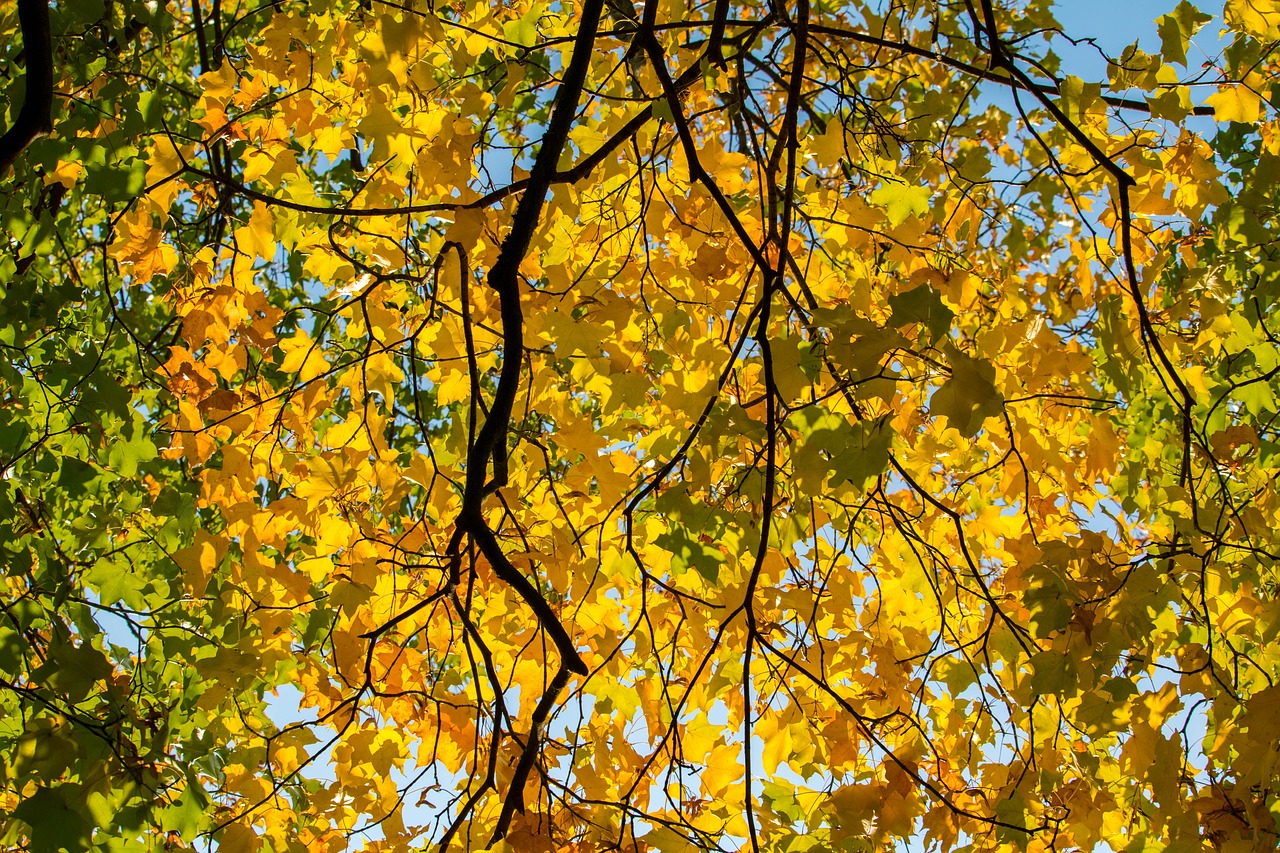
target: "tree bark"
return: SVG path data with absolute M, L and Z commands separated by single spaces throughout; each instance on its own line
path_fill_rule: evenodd
M 22 105 L 12 125 L 0 137 L 0 178 L 6 176 L 12 165 L 35 138 L 52 131 L 53 79 L 53 59 L 48 0 L 18 0 L 19 21 L 22 33 L 26 67 L 25 94 Z

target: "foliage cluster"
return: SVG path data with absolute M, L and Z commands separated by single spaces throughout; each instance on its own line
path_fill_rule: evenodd
M 1280 434 L 1278 54 L 1280 6 L 1272 0 L 1154 9 L 1159 41 L 1105 57 L 1063 30 L 1045 0 L 510 0 L 22 1 L 0 3 L 0 205 L 5 224 L 0 268 L 0 840 L 26 851 L 418 849 L 873 851 L 910 839 L 936 850 L 1271 851 L 1280 837 Z

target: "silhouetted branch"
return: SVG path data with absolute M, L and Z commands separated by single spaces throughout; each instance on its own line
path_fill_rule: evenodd
M 22 32 L 26 71 L 25 92 L 23 103 L 12 125 L 0 138 L 0 177 L 6 175 L 13 164 L 35 138 L 52 131 L 53 75 L 52 48 L 48 6 L 46 0 L 18 0 L 19 20 Z

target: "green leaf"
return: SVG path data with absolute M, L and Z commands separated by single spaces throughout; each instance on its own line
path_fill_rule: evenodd
M 898 183 L 886 183 L 872 192 L 869 197 L 871 203 L 885 210 L 890 224 L 894 226 L 900 225 L 910 216 L 922 216 L 928 212 L 931 192 L 927 186 L 910 186 Z
M 1067 627 L 1073 616 L 1071 597 L 1065 582 L 1052 567 L 1038 564 L 1029 568 L 1026 573 L 1029 585 L 1022 598 L 1023 605 L 1031 614 L 1029 624 L 1033 636 L 1038 639 L 1046 639 L 1054 633 Z
M 796 336 L 781 337 L 771 341 L 773 376 L 780 392 L 785 399 L 792 400 L 802 396 L 819 373 L 819 362 L 813 351 L 812 342 L 804 340 Z
M 847 480 L 864 492 L 878 479 L 888 466 L 890 448 L 895 434 L 888 416 L 884 416 L 872 421 L 861 421 L 849 427 L 845 433 L 847 440 L 846 448 L 833 459 L 831 466 L 834 473 L 831 482 L 834 487 Z
M 951 377 L 942 384 L 930 399 L 929 407 L 933 415 L 946 417 L 950 426 L 971 437 L 979 431 L 987 418 L 999 416 L 1003 410 L 1003 397 L 994 384 L 995 368 L 988 360 L 969 357 L 948 344 L 947 357 L 952 369 Z
M 67 722 L 42 716 L 31 719 L 25 724 L 12 760 L 14 770 L 20 774 L 34 774 L 46 779 L 57 778 L 68 771 L 81 757 L 82 751 Z
M 237 649 L 222 647 L 212 657 L 198 662 L 197 668 L 202 678 L 216 681 L 229 688 L 237 687 L 242 680 L 251 677 L 254 671 L 251 656 Z
M 798 824 L 805 819 L 806 813 L 804 809 L 797 801 L 793 790 L 787 786 L 773 781 L 766 781 L 762 788 L 762 795 L 765 801 L 773 812 L 784 816 L 793 822 Z
M 926 283 L 904 293 L 889 296 L 888 301 L 892 310 L 891 324 L 900 327 L 914 323 L 922 324 L 930 331 L 930 343 L 934 343 L 946 335 L 956 314 L 944 305 L 939 294 Z
M 59 4 L 51 9 L 53 20 L 51 24 L 55 32 L 60 34 L 82 28 L 87 25 L 98 23 L 106 13 L 104 0 L 78 0 L 78 2 L 65 4 Z
M 157 458 L 157 450 L 154 444 L 145 438 L 140 437 L 127 441 L 118 441 L 112 444 L 108 457 L 111 467 L 120 475 L 124 477 L 133 477 L 138 471 L 139 465 Z
M 1030 661 L 1034 669 L 1030 684 L 1034 693 L 1041 695 L 1047 694 L 1066 695 L 1075 691 L 1077 677 L 1076 669 L 1070 656 L 1053 651 L 1043 651 L 1033 656 Z
M 672 523 L 666 532 L 657 537 L 653 542 L 672 554 L 671 568 L 674 574 L 691 568 L 695 569 L 704 579 L 713 584 L 718 581 L 720 567 L 724 561 L 723 554 L 700 540 L 694 538 L 690 531 L 680 524 Z
M 1095 738 L 1120 730 L 1128 725 L 1130 717 L 1129 704 L 1126 698 L 1118 700 L 1111 691 L 1097 690 L 1083 694 L 1075 719 L 1089 736 Z
M 1071 122 L 1078 124 L 1083 121 L 1089 108 L 1099 101 L 1101 94 L 1101 85 L 1097 83 L 1086 83 L 1081 78 L 1068 75 L 1063 80 L 1059 88 L 1059 105 L 1064 113 Z
M 144 591 L 147 587 L 147 574 L 137 571 L 134 563 L 121 554 L 115 554 L 97 561 L 85 576 L 86 584 L 97 591 L 101 602 L 106 605 L 113 605 L 121 601 L 131 608 L 141 609 L 146 606 Z
M 111 167 L 92 170 L 86 173 L 84 184 L 86 191 L 101 196 L 108 202 L 128 202 L 138 198 L 144 186 L 148 162 L 143 158 L 137 157 L 122 162 L 118 162 Z
M 1153 117 L 1175 121 L 1180 121 L 1190 114 L 1193 107 L 1186 87 L 1178 86 L 1159 90 L 1158 94 L 1146 96 L 1146 100 L 1151 110 Z
M 85 643 L 78 646 L 60 645 L 55 647 L 48 662 L 35 671 L 32 676 L 38 681 L 45 681 L 64 693 L 75 702 L 83 701 L 94 689 L 97 683 L 109 677 L 113 671 L 113 667 L 102 652 Z
M 848 323 L 838 333 L 838 337 L 826 346 L 827 352 L 836 364 L 853 372 L 855 379 L 867 379 L 883 372 L 882 362 L 891 351 L 907 342 L 903 335 L 894 328 L 883 328 L 861 319 Z
M 8 675 L 10 680 L 22 671 L 26 645 L 20 633 L 6 625 L 0 625 L 0 671 Z
M 159 812 L 160 822 L 166 830 L 178 832 L 189 843 L 206 825 L 205 819 L 210 803 L 209 797 L 193 776 L 189 774 L 187 787 L 179 799 Z
M 1211 15 L 1204 13 L 1186 1 L 1182 0 L 1172 13 L 1161 16 L 1157 21 L 1157 29 L 1162 42 L 1162 52 L 1165 60 L 1187 66 L 1187 49 L 1190 39 L 1208 22 L 1212 19 Z
M 1001 842 L 1014 845 L 1020 850 L 1026 850 L 1031 837 L 1030 833 L 1016 827 L 1027 827 L 1029 822 L 1026 810 L 1026 802 L 1021 792 L 1014 790 L 1011 794 L 997 801 L 994 808 L 995 816 L 1000 822 L 996 827 L 996 838 Z
M 517 20 L 503 23 L 504 37 L 507 41 L 526 47 L 532 47 L 537 42 L 537 23 L 543 12 L 541 7 L 534 5 L 526 14 Z
M 33 853 L 73 853 L 88 849 L 92 827 L 85 817 L 80 795 L 80 785 L 65 783 L 52 787 L 42 787 L 18 805 L 13 814 L 31 828 L 30 849 Z
M 97 478 L 100 472 L 93 466 L 81 460 L 71 456 L 66 456 L 61 459 L 61 472 L 58 479 L 58 485 L 60 489 L 69 495 L 77 498 L 82 497 L 89 484 Z
M 967 180 L 974 182 L 982 181 L 990 172 L 992 165 L 989 154 L 984 148 L 973 147 L 964 151 L 953 164 L 958 173 Z

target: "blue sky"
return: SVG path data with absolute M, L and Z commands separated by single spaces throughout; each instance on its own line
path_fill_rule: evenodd
M 1158 53 L 1161 43 L 1154 20 L 1175 8 L 1178 0 L 1069 0 L 1055 4 L 1055 14 L 1064 31 L 1074 38 L 1094 38 L 1098 47 L 1110 55 L 1116 55 L 1137 39 L 1143 50 L 1149 53 Z M 1221 28 L 1221 7 L 1212 3 L 1195 3 L 1204 13 L 1216 15 L 1192 41 L 1192 47 L 1188 49 L 1188 65 L 1194 68 L 1219 50 L 1218 34 Z M 1105 64 L 1091 48 L 1083 45 L 1068 55 L 1065 51 L 1071 47 L 1065 44 L 1057 50 L 1064 60 L 1063 71 L 1092 81 L 1104 79 L 1106 74 Z

